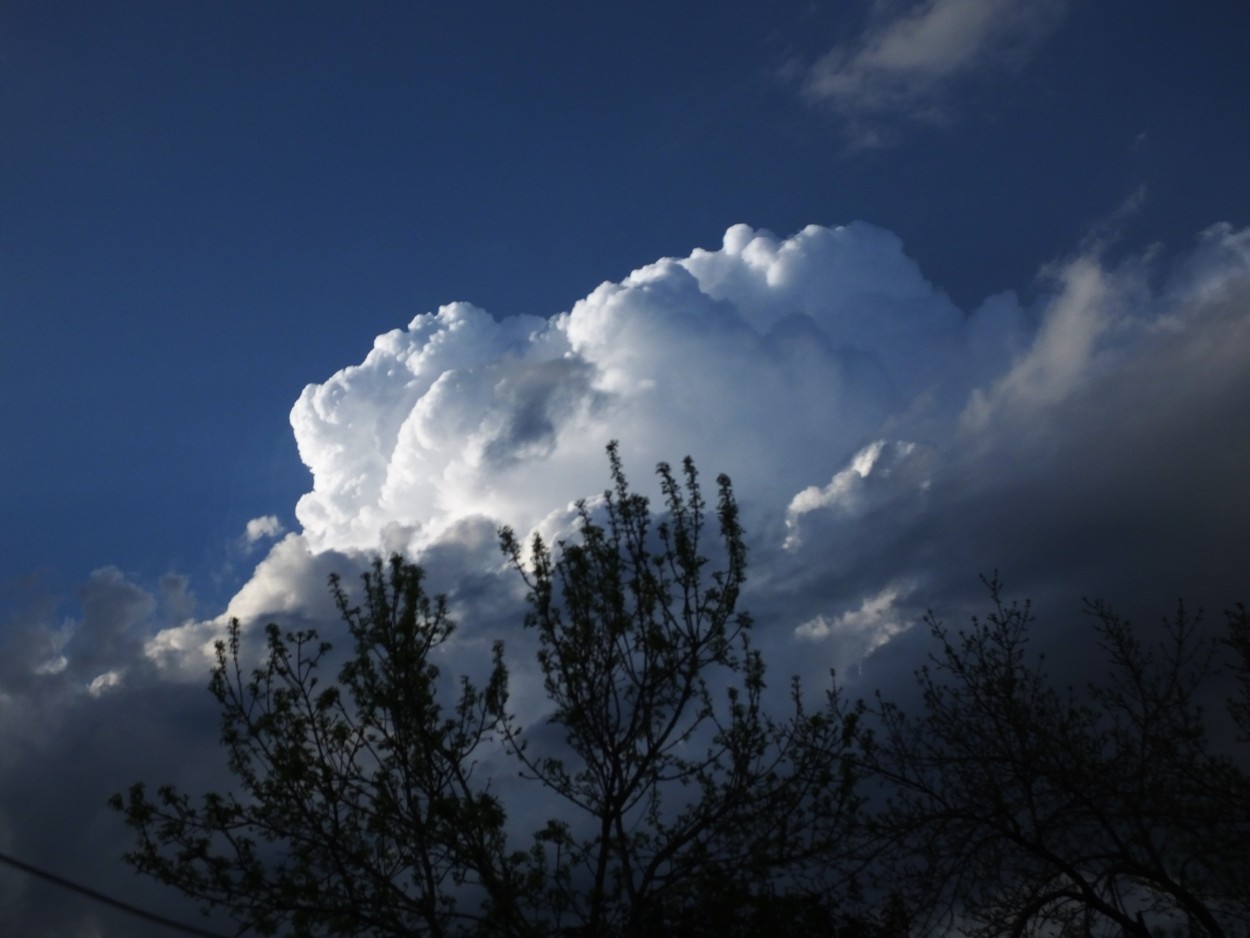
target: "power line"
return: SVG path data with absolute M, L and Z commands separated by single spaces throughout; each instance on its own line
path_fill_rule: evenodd
M 4 863 L 28 874 L 47 881 L 98 902 L 159 925 L 201 938 L 228 938 L 223 935 L 193 926 L 181 923 L 137 907 L 66 879 L 60 876 L 36 867 L 0 852 L 0 862 Z

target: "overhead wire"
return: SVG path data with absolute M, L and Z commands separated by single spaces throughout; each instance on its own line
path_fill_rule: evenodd
M 84 896 L 96 902 L 107 905 L 131 915 L 168 928 L 201 938 L 237 938 L 244 933 L 240 932 L 233 936 L 228 936 L 176 921 L 138 907 L 67 879 L 0 852 L 0 862 L 33 876 Z

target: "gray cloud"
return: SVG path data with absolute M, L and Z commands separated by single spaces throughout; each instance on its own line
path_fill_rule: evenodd
M 171 780 L 192 787 L 226 782 L 216 751 L 217 724 L 203 675 L 192 685 L 161 680 L 143 653 L 143 640 L 192 610 L 184 579 L 167 576 L 155 596 L 111 567 L 94 572 L 78 593 L 79 615 L 61 619 L 43 596 L 34 595 L 5 624 L 6 643 L 0 653 L 0 849 L 38 867 L 180 921 L 196 922 L 198 912 L 180 897 L 136 878 L 117 860 L 129 844 L 123 828 L 105 803 L 108 796 L 141 778 Z M 12 933 L 44 938 L 56 936 L 166 936 L 170 932 L 6 867 L 0 877 L 0 918 Z

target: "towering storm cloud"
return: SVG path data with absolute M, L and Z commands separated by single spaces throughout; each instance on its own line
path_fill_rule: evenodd
M 301 455 L 314 476 L 314 488 L 299 503 L 297 514 L 312 548 L 373 549 L 401 531 L 409 548 L 419 548 L 460 519 L 477 513 L 526 528 L 560 505 L 600 487 L 603 444 L 616 437 L 635 466 L 690 453 L 705 467 L 729 472 L 746 492 L 770 504 L 822 480 L 882 429 L 887 419 L 963 399 L 987 367 L 1019 328 L 1019 311 L 1005 303 L 970 322 L 922 277 L 893 234 L 858 223 L 837 230 L 812 226 L 786 241 L 741 225 L 728 230 L 721 249 L 655 262 L 617 283 L 605 283 L 566 312 L 547 320 L 523 317 L 498 320 L 466 303 L 450 304 L 378 339 L 365 361 L 305 390 L 291 414 Z M 967 350 L 972 335 L 986 347 L 977 361 Z
M 493 534 L 499 525 L 560 532 L 572 501 L 601 491 L 607 476 L 602 448 L 616 438 L 639 486 L 653 464 L 692 455 L 705 473 L 727 472 L 734 480 L 752 538 L 752 600 L 765 635 L 799 663 L 813 642 L 828 645 L 826 661 L 854 663 L 917 620 L 927 606 L 976 595 L 978 574 L 1001 566 L 1019 591 L 1128 594 L 1211 590 L 1233 556 L 1214 547 L 1245 519 L 1240 472 L 1250 461 L 1244 427 L 1250 424 L 1250 233 L 1217 224 L 1178 262 L 1131 258 L 1110 266 L 1091 251 L 1049 266 L 1030 305 L 1005 292 L 964 313 L 931 284 L 888 231 L 857 223 L 837 228 L 811 226 L 786 240 L 740 225 L 727 230 L 721 248 L 656 262 L 596 289 L 559 316 L 497 318 L 467 303 L 453 303 L 378 338 L 365 360 L 305 389 L 290 418 L 314 485 L 296 507 L 302 531 L 279 542 L 226 613 L 251 621 L 273 614 L 325 615 L 324 576 L 345 558 L 401 550 L 439 568 L 452 592 L 463 577 L 503 576 Z M 222 618 L 165 631 L 148 644 L 151 657 L 195 672 Z

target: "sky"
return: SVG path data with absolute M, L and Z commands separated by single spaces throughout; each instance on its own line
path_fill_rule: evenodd
M 204 654 L 228 621 L 334 624 L 325 578 L 395 549 L 409 553 L 451 597 L 463 635 L 447 666 L 473 672 L 495 636 L 520 645 L 517 585 L 496 547 L 496 528 L 567 533 L 572 502 L 608 484 L 604 445 L 618 438 L 630 481 L 651 492 L 654 463 L 693 455 L 705 478 L 732 476 L 751 543 L 749 602 L 770 673 L 816 679 L 835 666 L 853 688 L 898 686 L 926 651 L 917 622 L 930 607 L 956 619 L 985 600 L 978 576 L 998 569 L 1010 595 L 1034 599 L 1057 659 L 1079 674 L 1080 597 L 1099 595 L 1152 623 L 1180 596 L 1215 611 L 1247 596 L 1250 445 L 1250 7 L 1236 0 L 845 0 L 841 2 L 572 4 L 13 2 L 0 6 L 0 373 L 7 402 L 0 416 L 0 850 L 186 921 L 195 909 L 134 877 L 118 859 L 127 837 L 103 799 L 140 778 L 202 788 L 224 783 Z M 28 935 L 126 936 L 145 926 L 0 869 L 0 909 Z

